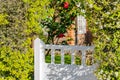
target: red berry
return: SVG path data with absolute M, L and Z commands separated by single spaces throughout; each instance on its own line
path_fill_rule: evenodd
M 64 8 L 67 9 L 69 7 L 69 3 L 68 2 L 64 2 Z

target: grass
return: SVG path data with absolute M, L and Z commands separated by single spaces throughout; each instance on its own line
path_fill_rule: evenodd
M 64 55 L 64 60 L 65 62 L 63 63 L 67 64 L 71 64 L 71 55 L 67 54 Z M 60 54 L 56 54 L 55 57 L 55 63 L 57 64 L 61 64 L 61 55 Z M 75 64 L 80 65 L 81 64 L 81 60 L 80 57 L 75 56 Z M 45 59 L 46 63 L 51 63 L 51 55 L 50 54 L 46 56 Z
M 71 55 L 69 54 L 65 54 L 64 56 L 64 60 L 65 62 L 63 63 L 67 64 L 71 64 Z M 57 64 L 61 64 L 61 55 L 59 54 L 55 54 L 55 63 Z M 81 56 L 75 55 L 75 64 L 77 65 L 81 65 Z M 91 65 L 92 63 L 92 61 L 90 60 L 92 60 L 90 56 L 89 58 L 89 54 L 87 54 L 86 59 L 86 65 Z M 51 55 L 50 54 L 45 57 L 45 62 L 47 63 L 51 63 Z

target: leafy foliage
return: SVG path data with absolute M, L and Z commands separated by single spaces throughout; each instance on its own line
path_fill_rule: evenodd
M 43 38 L 43 34 L 42 29 L 40 26 L 40 20 L 46 17 L 47 15 L 48 17 L 48 10 L 47 11 L 44 5 L 48 6 L 49 2 L 48 0 L 41 1 L 37 0 L 36 1 L 26 0 L 28 1 L 24 0 L 23 1 L 21 0 L 17 0 L 19 1 L 14 0 L 10 1 L 11 0 L 0 0 L 1 5 L 0 6 L 1 11 L 0 12 L 0 31 L 1 33 L 0 38 L 1 36 L 0 41 L 0 45 L 4 45 L 9 46 L 13 49 L 21 50 L 22 51 L 27 51 L 24 49 L 26 49 L 30 46 L 31 42 L 30 40 L 36 38 L 34 37 L 39 37 L 39 35 L 41 35 L 40 37 Z M 50 15 L 52 14 L 53 10 L 51 9 L 49 10 L 51 14 L 49 14 Z M 26 45 L 23 43 L 27 43 Z
M 33 61 L 33 53 L 32 49 L 29 49 L 27 53 L 26 51 L 26 54 L 19 52 L 21 51 L 16 51 L 12 52 L 12 50 L 8 47 L 3 47 L 1 48 L 0 49 L 0 80 L 33 80 L 33 71 L 34 73 L 33 68 L 34 64 Z
M 79 14 L 85 16 L 87 20 L 87 24 L 90 29 L 95 37 L 94 42 L 95 47 L 96 45 L 95 54 L 95 58 L 98 60 L 99 64 L 99 68 L 96 74 L 98 74 L 98 80 L 119 80 L 120 78 L 120 45 L 120 13 L 120 1 L 118 0 L 53 0 L 4 0 L 0 0 L 0 79 L 5 80 L 31 80 L 33 75 L 33 53 L 30 48 L 31 40 L 38 36 L 44 40 L 45 40 L 40 22 L 45 19 L 45 24 L 43 24 L 44 28 L 47 25 L 49 35 L 48 39 L 50 39 L 49 43 L 53 42 L 53 38 L 57 36 L 61 33 L 65 33 L 67 28 L 72 24 L 74 24 L 74 22 L 70 18 L 74 17 Z M 69 6 L 66 8 L 62 7 L 64 2 L 68 2 Z M 20 54 L 22 53 L 27 53 L 25 54 Z M 25 75 L 20 75 L 23 74 Z
M 93 32 L 95 37 L 97 37 L 94 39 L 94 43 L 96 47 L 95 52 L 95 58 L 99 61 L 98 78 L 100 80 L 119 80 L 120 78 L 120 73 L 119 66 L 120 58 L 119 52 L 120 54 L 120 46 L 119 48 L 120 42 L 120 25 L 120 18 L 119 14 L 120 10 L 120 4 L 119 0 L 112 1 L 112 0 L 109 1 L 105 0 L 86 0 L 86 17 L 88 22 L 88 26 L 92 31 Z
M 4 25 L 9 23 L 8 22 L 6 19 L 7 15 L 3 14 L 5 15 L 1 14 L 0 15 L 0 25 Z
M 33 50 L 30 46 L 32 42 L 30 41 L 33 39 L 40 36 L 40 38 L 44 39 L 42 29 L 40 26 L 40 20 L 48 16 L 48 12 L 45 7 L 44 5 L 46 5 L 46 8 L 49 3 L 49 1 L 47 0 L 43 0 L 39 2 L 39 0 L 31 1 L 33 0 L 0 0 L 0 80 L 33 80 L 33 64 L 34 66 L 33 59 Z M 53 14 L 52 13 L 52 9 L 51 8 L 49 13 Z M 48 10 L 50 9 L 48 8 L 47 8 Z
M 81 2 L 83 3 L 83 1 L 77 0 L 79 1 L 69 0 L 64 1 L 66 0 L 55 0 L 53 1 L 51 0 L 50 8 L 54 9 L 54 13 L 53 16 L 47 16 L 49 17 L 44 20 L 42 20 L 42 25 L 46 30 L 48 33 L 47 43 L 49 43 L 58 44 L 53 41 L 58 38 L 60 38 L 56 36 L 60 36 L 58 35 L 62 34 L 66 33 L 68 28 L 70 28 L 71 23 L 72 24 L 75 24 L 75 20 L 74 22 L 76 16 L 78 15 L 76 14 L 80 14 L 84 15 L 82 11 L 81 13 L 79 8 L 78 10 L 78 6 L 77 8 L 76 3 L 80 1 Z
M 66 32 L 65 30 L 67 29 L 72 22 L 70 19 L 72 15 L 75 16 L 78 14 L 85 16 L 87 20 L 87 26 L 92 32 L 95 38 L 94 38 L 95 52 L 95 57 L 99 64 L 99 68 L 97 72 L 98 76 L 98 80 L 119 80 L 120 78 L 120 72 L 119 67 L 120 57 L 119 52 L 120 54 L 120 46 L 119 48 L 120 42 L 120 5 L 120 1 L 118 0 L 83 0 L 75 0 L 77 1 L 71 0 L 59 0 L 55 1 L 52 1 L 51 5 L 55 10 L 56 13 L 54 13 L 55 17 L 57 12 L 57 17 L 58 15 L 60 19 L 61 20 L 57 22 L 54 20 L 54 16 L 50 17 L 48 17 L 45 26 L 47 26 L 48 29 L 49 27 L 48 34 L 51 35 L 47 38 L 52 40 L 58 34 Z M 63 6 L 64 2 L 68 2 L 69 4 L 69 8 L 68 5 L 65 9 Z M 56 30 L 56 34 L 52 34 L 54 30 L 55 32 Z M 63 27 L 62 25 L 63 23 Z M 49 43 L 51 43 L 50 41 Z M 79 6 L 76 6 L 77 5 Z M 67 24 L 68 23 L 70 24 Z

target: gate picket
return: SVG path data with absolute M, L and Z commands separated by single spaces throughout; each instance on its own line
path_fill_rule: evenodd
M 38 37 L 34 42 L 34 80 L 97 80 L 96 76 L 94 74 L 95 68 L 96 70 L 96 64 L 93 64 L 89 66 L 86 65 L 86 51 L 89 50 L 93 51 L 94 50 L 94 46 L 76 46 L 60 45 L 45 45 Z M 81 63 L 83 64 L 79 65 L 76 65 L 75 62 L 75 50 L 81 51 L 82 53 L 82 58 Z M 65 63 L 64 57 L 65 53 L 63 52 L 66 50 L 70 50 L 71 58 L 71 64 L 65 64 L 64 61 Z M 61 53 L 61 64 L 55 64 L 55 50 L 58 49 L 59 49 Z M 45 49 L 51 49 L 51 63 L 45 63 Z

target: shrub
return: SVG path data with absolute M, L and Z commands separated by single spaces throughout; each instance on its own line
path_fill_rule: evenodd
M 16 50 L 16 51 L 13 52 L 9 47 L 5 47 L 5 46 L 1 48 L 0 49 L 0 80 L 33 80 L 33 71 L 34 73 L 33 67 L 34 63 L 33 62 L 33 50 L 29 48 L 28 52 L 24 53 L 20 53 L 22 52 Z

